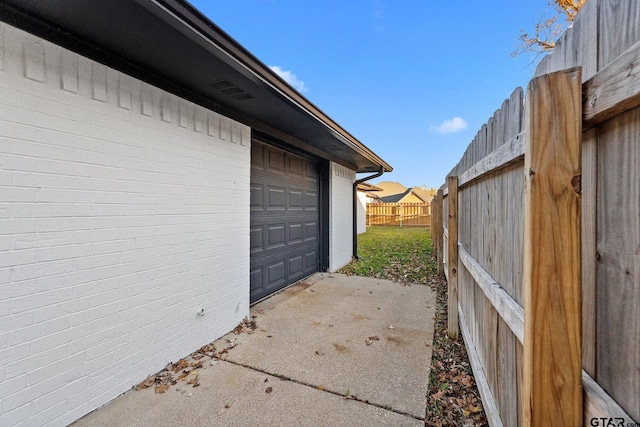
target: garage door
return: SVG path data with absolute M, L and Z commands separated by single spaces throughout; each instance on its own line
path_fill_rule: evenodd
M 279 290 L 306 276 L 318 271 L 319 259 L 319 186 L 317 164 L 312 160 L 254 140 L 252 146 L 250 235 L 251 249 L 250 269 L 251 291 L 250 301 L 254 302 Z

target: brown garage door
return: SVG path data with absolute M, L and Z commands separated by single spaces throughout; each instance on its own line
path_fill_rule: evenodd
M 250 264 L 251 295 L 250 300 L 254 302 L 277 291 L 318 270 L 319 262 L 319 193 L 318 167 L 315 161 L 260 142 L 253 140 L 251 155 L 251 197 L 250 230 L 251 253 Z

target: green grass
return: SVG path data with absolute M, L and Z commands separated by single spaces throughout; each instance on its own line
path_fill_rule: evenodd
M 427 228 L 419 227 L 369 227 L 367 232 L 358 236 L 358 253 L 360 260 L 353 262 L 341 270 L 344 274 L 374 277 L 393 280 L 405 283 L 414 283 L 429 284 L 429 275 L 435 275 L 436 267 L 432 256 L 433 251 L 430 232 Z

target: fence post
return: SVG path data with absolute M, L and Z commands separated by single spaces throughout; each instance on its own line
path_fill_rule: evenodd
M 436 207 L 434 210 L 436 217 L 435 233 L 437 236 L 437 244 L 436 248 L 437 252 L 437 273 L 441 275 L 444 274 L 444 268 L 443 245 L 444 238 L 443 221 L 443 190 L 438 190 L 436 198 Z
M 438 241 L 437 224 L 437 217 L 435 212 L 435 208 L 437 205 L 437 195 L 431 200 L 431 220 L 430 231 L 432 239 L 432 246 L 434 251 L 434 255 L 436 255 L 436 264 L 437 262 Z
M 457 339 L 459 327 L 458 322 L 458 176 L 447 176 L 448 196 L 448 334 L 450 338 Z
M 557 425 L 579 426 L 583 423 L 581 363 L 581 223 L 580 176 L 581 172 L 582 92 L 580 67 L 533 78 L 527 89 L 525 114 L 525 171 L 526 175 L 523 286 L 525 320 L 523 382 L 523 426 Z

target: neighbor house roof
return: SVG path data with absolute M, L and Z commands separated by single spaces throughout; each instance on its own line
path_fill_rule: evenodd
M 430 203 L 433 198 L 433 196 L 426 191 L 419 187 L 413 187 L 412 186 L 411 191 L 415 196 L 419 198 L 426 203 Z
M 250 126 L 255 135 L 282 141 L 326 159 L 334 161 L 359 172 L 392 171 L 392 167 L 304 97 L 210 20 L 184 0 L 59 0 L 53 1 L 31 0 L 4 0 L 0 8 L 0 19 L 85 56 Z
M 413 187 L 409 189 L 406 189 L 402 192 L 397 194 L 393 194 L 381 197 L 381 200 L 386 203 L 397 203 L 399 202 L 410 194 L 412 194 L 425 203 L 429 203 L 433 198 L 430 194 L 418 187 Z
M 382 189 L 378 194 L 382 197 L 395 195 L 406 192 L 408 189 L 403 185 L 397 182 L 389 181 L 384 181 L 375 185 Z
M 408 194 L 411 192 L 411 189 L 407 189 L 401 193 L 384 196 L 381 197 L 381 200 L 386 203 L 396 203 L 398 202 Z

